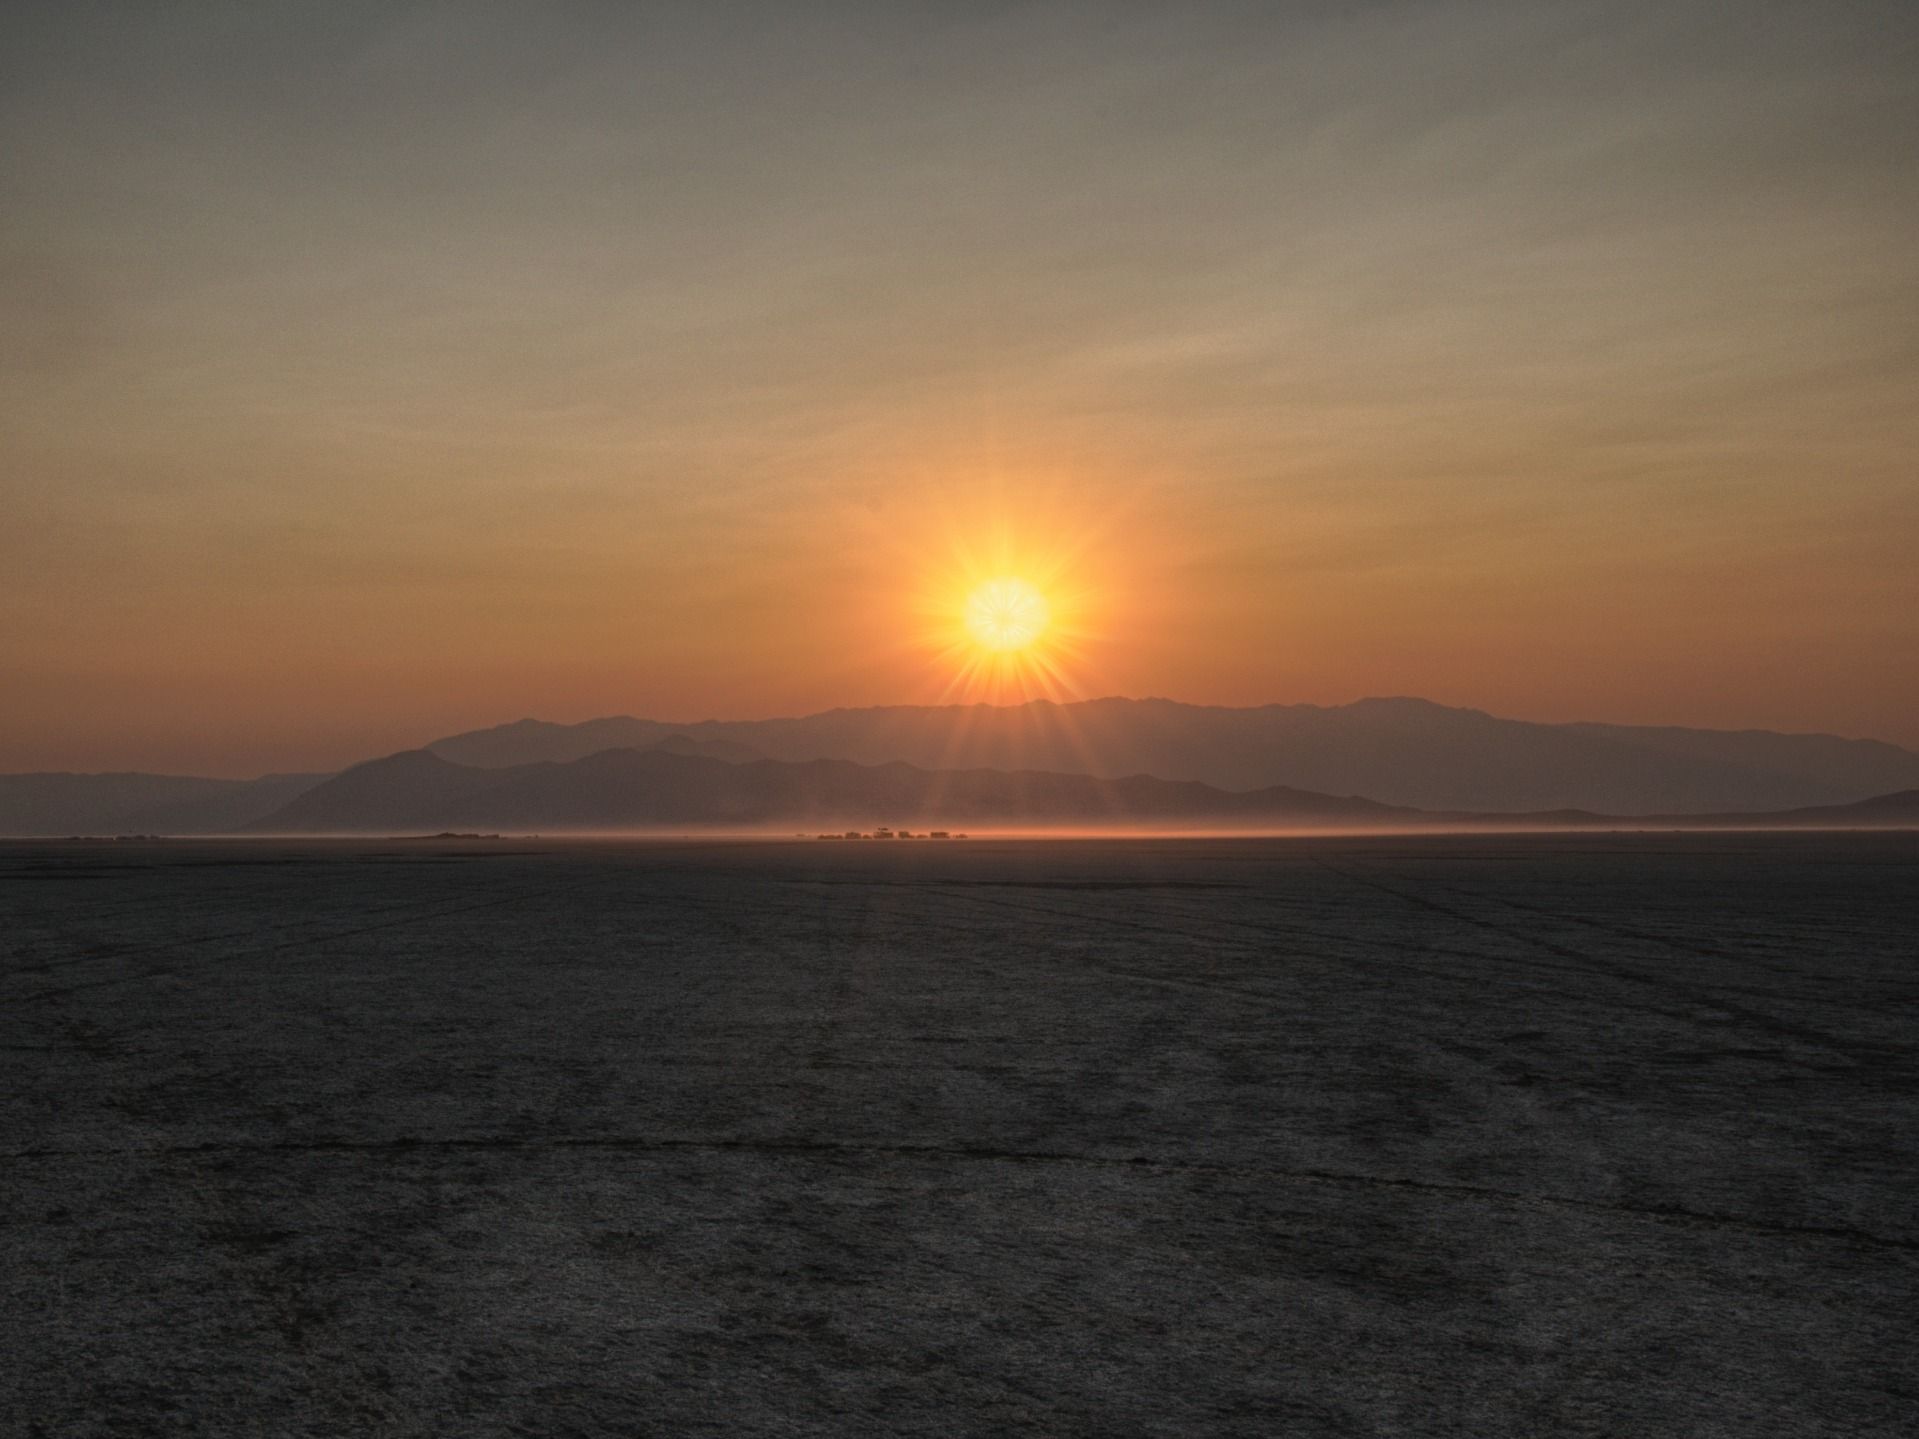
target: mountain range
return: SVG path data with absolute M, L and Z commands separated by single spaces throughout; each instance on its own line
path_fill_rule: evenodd
M 577 759 L 611 748 L 648 748 L 676 735 L 727 749 L 726 755 L 795 761 L 828 758 L 871 764 L 900 761 L 930 769 L 1039 770 L 1117 778 L 1141 773 L 1241 792 L 1283 786 L 1431 810 L 1525 812 L 1572 808 L 1614 813 L 1769 811 L 1848 802 L 1919 785 L 1919 755 L 1890 744 L 1825 736 L 1596 724 L 1537 724 L 1411 699 L 1370 699 L 1343 706 L 1273 705 L 1241 709 L 1189 705 L 1163 699 L 1102 699 L 1073 703 L 840 709 L 798 718 L 671 725 L 623 716 L 562 726 L 530 720 L 441 739 L 426 747 L 452 762 L 488 767 Z
M 87 774 L 44 772 L 0 775 L 0 835 L 139 834 L 215 834 L 236 832 L 330 777 L 324 774 L 276 774 L 245 781 L 129 772 Z
M 1824 736 L 1587 724 L 1532 724 L 1410 699 L 1232 709 L 1109 698 L 1078 703 L 835 710 L 800 718 L 673 725 L 625 716 L 566 725 L 529 720 L 453 736 L 334 775 L 272 775 L 249 781 L 134 774 L 0 774 L 0 834 L 310 832 L 495 827 L 530 829 L 908 824 L 991 827 L 1137 823 L 1226 828 L 1446 823 L 1617 823 L 1620 816 L 1653 823 L 1903 823 L 1919 785 L 1919 755 L 1889 744 Z
M 1113 779 L 1045 771 L 930 770 L 896 761 L 870 766 L 843 760 L 731 760 L 700 752 L 698 743 L 678 737 L 653 749 L 611 749 L 575 760 L 493 768 L 455 764 L 428 750 L 410 751 L 360 765 L 320 784 L 248 827 L 262 833 L 378 833 L 489 830 L 557 832 L 638 829 L 742 831 L 804 827 L 838 833 L 849 827 L 1045 829 L 1128 826 L 1175 830 L 1247 831 L 1400 829 L 1510 826 L 1687 828 L 1742 824 L 1881 827 L 1919 824 L 1919 789 L 1842 805 L 1765 814 L 1612 816 L 1576 810 L 1514 815 L 1433 812 L 1283 787 L 1244 792 L 1141 775 Z
M 502 829 L 549 831 L 637 828 L 751 829 L 799 824 L 836 831 L 882 824 L 913 828 L 1017 825 L 1027 827 L 1139 824 L 1218 828 L 1375 827 L 1417 819 L 1416 813 L 1368 801 L 1277 787 L 1243 793 L 1141 775 L 1117 779 L 1038 771 L 930 770 L 898 762 L 869 766 L 842 760 L 734 762 L 670 745 L 646 749 L 617 748 L 573 760 L 488 769 L 455 764 L 428 750 L 410 751 L 356 767 L 310 790 L 251 827 L 274 833 Z

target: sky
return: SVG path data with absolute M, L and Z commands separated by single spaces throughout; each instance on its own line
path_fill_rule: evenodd
M 1040 692 L 1250 705 L 1411 694 L 1523 718 L 1818 730 L 1919 744 L 1919 10 L 1909 4 L 402 4 L 15 4 L 0 14 L 0 770 L 320 770 L 520 716 L 691 719 L 978 697 L 943 629 L 974 581 L 1004 571 L 1048 587 L 1060 622 Z

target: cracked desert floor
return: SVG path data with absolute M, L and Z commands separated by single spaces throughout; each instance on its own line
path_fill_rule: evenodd
M 416 842 L 0 845 L 0 1150 L 0 1431 L 8 1435 L 1045 1435 L 1880 1436 L 1912 1433 L 1919 1383 L 1919 835 L 831 844 Z

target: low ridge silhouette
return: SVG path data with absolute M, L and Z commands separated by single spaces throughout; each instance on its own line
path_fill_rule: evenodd
M 574 759 L 615 747 L 645 748 L 678 734 L 705 744 L 727 742 L 778 760 L 844 759 L 866 764 L 901 761 L 927 768 L 1030 770 L 1201 781 L 1222 789 L 1248 791 L 1277 785 L 1332 794 L 1358 794 L 1388 804 L 1439 810 L 1527 812 L 1572 808 L 1615 813 L 1763 811 L 1848 802 L 1919 785 L 1919 754 L 1880 742 L 1827 736 L 1596 724 L 1537 724 L 1411 699 L 1370 699 L 1343 706 L 1275 705 L 1238 709 L 1190 705 L 1167 700 L 1108 698 L 1075 703 L 838 709 L 796 718 L 670 725 L 623 716 L 563 726 L 530 720 L 441 739 L 427 746 L 447 760 L 488 767 Z
M 1072 704 L 841 709 L 799 718 L 672 725 L 625 716 L 566 725 L 527 720 L 447 738 L 351 769 L 355 811 L 341 826 L 383 832 L 406 826 L 523 821 L 474 809 L 480 793 L 516 794 L 550 826 L 744 822 L 751 815 L 805 822 L 843 805 L 849 818 L 909 823 L 928 812 L 916 793 L 944 788 L 976 809 L 937 816 L 957 824 L 973 816 L 1007 825 L 1090 824 L 1104 816 L 1227 827 L 1364 822 L 1362 813 L 1427 811 L 1425 816 L 1581 825 L 1606 822 L 1901 823 L 1903 793 L 1919 791 L 1919 755 L 1889 744 L 1824 736 L 1587 724 L 1539 725 L 1407 699 L 1233 709 L 1111 698 Z M 271 820 L 306 826 L 301 797 L 325 788 L 312 805 L 344 803 L 326 775 L 273 775 L 241 781 L 150 774 L 0 774 L 0 834 L 227 833 L 257 830 Z M 649 752 L 723 767 L 837 761 L 853 770 L 759 771 L 749 778 L 695 768 L 703 794 L 686 793 L 687 773 L 604 759 L 599 779 L 628 797 L 590 822 L 591 802 L 558 797 L 569 780 L 543 773 L 603 754 Z M 900 779 L 901 774 L 966 773 L 968 780 Z M 643 782 L 662 791 L 644 802 L 632 794 Z M 1015 786 L 988 773 L 1029 776 Z M 890 781 L 855 772 L 887 769 Z
M 738 831 L 803 825 L 810 830 L 888 825 L 992 829 L 1129 827 L 1168 830 L 1264 831 L 1510 827 L 1904 827 L 1919 824 L 1919 789 L 1838 806 L 1765 813 L 1616 816 L 1569 809 L 1521 815 L 1424 811 L 1282 787 L 1244 793 L 1141 775 L 1114 779 L 1040 771 L 928 770 L 898 762 L 869 767 L 842 760 L 729 762 L 663 745 L 649 750 L 611 749 L 573 761 L 486 769 L 455 764 L 425 750 L 409 751 L 354 768 L 315 787 L 250 827 L 265 833 L 387 833 L 486 828 L 550 832 L 660 829 Z
M 250 827 L 264 832 L 367 832 L 476 827 L 561 831 L 659 827 L 740 829 L 774 825 L 840 828 L 878 823 L 909 825 L 1077 826 L 1150 823 L 1231 828 L 1375 826 L 1417 818 L 1414 813 L 1364 800 L 1279 788 L 1243 794 L 1142 775 L 1116 779 L 1061 773 L 980 769 L 933 771 L 897 762 L 871 766 L 840 760 L 730 762 L 669 747 L 608 750 L 566 763 L 545 762 L 491 769 L 456 764 L 426 750 L 410 751 L 355 767 L 307 792 Z

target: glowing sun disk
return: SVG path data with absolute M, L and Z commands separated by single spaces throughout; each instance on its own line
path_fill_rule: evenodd
M 1032 585 L 1018 578 L 1004 577 L 981 584 L 969 596 L 965 605 L 965 624 L 972 638 L 987 651 L 1005 653 L 1026 649 L 1046 631 L 1051 615 L 1046 600 Z

